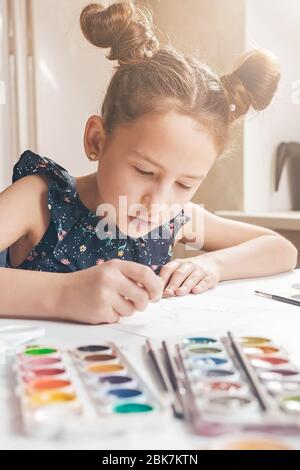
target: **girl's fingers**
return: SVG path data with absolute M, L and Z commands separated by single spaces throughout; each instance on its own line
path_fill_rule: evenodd
M 181 260 L 177 259 L 168 263 L 161 268 L 159 275 L 163 280 L 164 282 L 164 288 L 167 286 L 170 279 L 174 271 L 180 266 L 181 262 Z
M 198 294 L 206 291 L 210 288 L 214 287 L 217 283 L 216 279 L 215 281 L 215 276 L 214 276 L 210 274 L 206 276 L 196 285 L 191 290 L 193 294 Z
M 192 272 L 185 280 L 180 287 L 179 287 L 175 290 L 175 294 L 178 295 L 185 295 L 189 293 L 192 289 L 194 287 L 199 284 L 199 282 L 203 279 L 205 279 L 206 275 L 203 271 L 202 271 L 198 269 L 193 271 Z
M 120 316 L 118 312 L 113 308 L 112 308 L 110 313 L 109 314 L 109 315 L 106 320 L 105 318 L 104 321 L 106 323 L 116 323 L 120 320 Z
M 158 277 L 150 267 L 135 262 L 124 260 L 120 260 L 114 259 L 109 261 L 109 263 L 114 263 L 118 271 L 121 271 L 124 276 L 132 281 L 136 286 L 138 282 L 148 293 L 148 299 L 150 298 L 151 301 L 156 301 L 160 300 L 162 293 L 162 282 L 159 275 Z
M 128 299 L 119 295 L 116 299 L 114 303 L 114 310 L 118 315 L 120 317 L 127 317 L 132 315 L 135 311 L 136 310 L 134 304 Z
M 195 268 L 195 266 L 192 262 L 188 261 L 187 262 L 183 262 L 177 270 L 173 273 L 165 290 L 170 295 L 174 294 L 176 289 L 181 286 L 181 285 L 185 280 L 191 273 Z
M 146 307 L 148 303 L 149 299 L 149 295 L 145 288 L 137 284 L 129 279 L 125 277 L 120 281 L 120 283 L 118 291 L 120 295 L 119 298 L 125 300 L 125 302 L 130 302 L 133 306 L 133 308 L 139 311 L 143 311 Z

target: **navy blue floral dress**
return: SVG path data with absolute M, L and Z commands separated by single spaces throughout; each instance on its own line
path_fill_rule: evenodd
M 162 266 L 170 261 L 173 252 L 174 240 L 179 229 L 190 219 L 182 210 L 167 223 L 158 227 L 143 237 L 136 238 L 123 234 L 117 226 L 114 234 L 107 230 L 107 238 L 102 239 L 97 236 L 97 226 L 101 217 L 92 212 L 82 203 L 77 192 L 76 179 L 72 176 L 61 166 L 49 158 L 40 156 L 28 150 L 23 153 L 13 169 L 12 181 L 14 182 L 25 176 L 39 174 L 46 175 L 48 182 L 48 206 L 50 213 L 50 223 L 40 242 L 35 246 L 26 258 L 17 268 L 21 269 L 52 272 L 69 272 L 85 269 L 97 265 L 114 258 L 129 260 L 149 266 L 158 274 Z M 11 268 L 8 251 L 6 266 Z

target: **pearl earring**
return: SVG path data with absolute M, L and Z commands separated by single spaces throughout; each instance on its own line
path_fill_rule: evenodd
M 88 158 L 92 161 L 95 161 L 97 158 L 97 154 L 95 153 L 91 153 Z

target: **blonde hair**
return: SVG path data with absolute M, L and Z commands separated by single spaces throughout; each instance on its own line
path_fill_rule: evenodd
M 147 113 L 174 110 L 182 114 L 190 116 L 209 130 L 215 141 L 219 153 L 222 153 L 227 141 L 230 125 L 252 108 L 256 110 L 263 110 L 269 105 L 277 89 L 281 75 L 278 60 L 271 52 L 264 50 L 253 50 L 242 55 L 232 72 L 220 77 L 205 64 L 193 57 L 185 56 L 171 47 L 161 48 L 153 30 L 152 18 L 147 10 L 135 7 L 130 0 L 111 4 L 107 9 L 99 4 L 90 4 L 83 9 L 80 18 L 81 29 L 86 39 L 92 44 L 101 48 L 111 48 L 107 58 L 118 62 L 102 105 L 102 116 L 106 130 L 110 132 L 118 125 L 125 124 Z

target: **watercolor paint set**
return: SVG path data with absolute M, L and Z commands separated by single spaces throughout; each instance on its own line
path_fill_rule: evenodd
M 17 395 L 19 396 L 24 427 L 26 433 L 34 436 L 55 437 L 63 435 L 93 432 L 103 434 L 125 431 L 129 429 L 135 429 L 162 425 L 162 420 L 167 411 L 165 407 L 144 382 L 138 373 L 116 344 L 108 342 L 104 344 L 81 346 L 71 350 L 61 350 L 54 347 L 36 345 L 24 347 L 15 355 L 14 364 L 17 380 Z
M 197 433 L 205 435 L 215 435 L 243 431 L 254 431 L 296 434 L 300 434 L 300 371 L 285 350 L 268 338 L 248 336 L 236 338 L 230 332 L 222 337 L 207 335 L 177 338 L 163 342 L 159 355 L 161 362 L 167 372 L 169 382 L 166 386 L 173 396 L 173 411 L 181 408 L 183 416 Z M 148 351 L 155 351 L 148 340 Z

